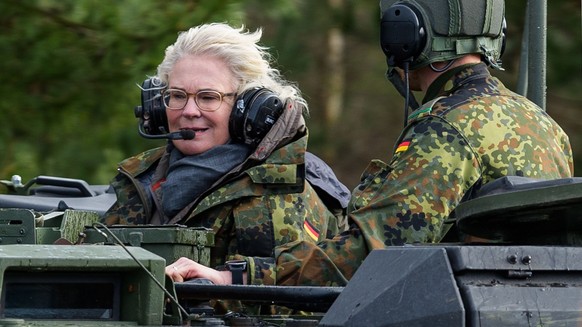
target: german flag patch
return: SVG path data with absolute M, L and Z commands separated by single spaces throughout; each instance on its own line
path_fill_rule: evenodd
M 410 143 L 410 141 L 402 141 L 397 147 L 395 151 L 395 153 L 398 153 L 406 151 L 409 147 Z
M 309 236 L 314 240 L 317 241 L 319 238 L 320 233 L 319 232 L 307 219 L 305 220 L 304 221 L 304 229 Z

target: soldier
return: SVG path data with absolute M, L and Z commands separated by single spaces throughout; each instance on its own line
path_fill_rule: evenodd
M 414 99 L 408 89 L 424 92 L 423 104 L 406 117 L 405 127 L 394 148 L 393 158 L 388 164 L 373 160 L 363 174 L 360 183 L 353 191 L 348 208 L 349 230 L 316 245 L 299 241 L 277 247 L 277 270 L 262 272 L 278 285 L 345 285 L 371 250 L 417 242 L 435 243 L 441 241 L 451 226 L 444 223 L 456 206 L 483 185 L 503 176 L 522 176 L 540 179 L 553 179 L 573 176 L 573 160 L 568 136 L 546 112 L 524 97 L 510 91 L 488 71 L 488 67 L 500 68 L 500 58 L 505 41 L 503 0 L 381 0 L 381 43 L 389 68 L 388 77 L 405 98 L 405 108 L 414 107 Z M 187 277 L 216 277 L 217 281 L 228 279 L 186 260 L 176 262 Z
M 221 23 L 215 23 L 194 27 L 180 34 L 175 43 L 167 48 L 157 73 L 163 101 L 161 115 L 168 120 L 162 126 L 170 139 L 166 146 L 150 150 L 122 162 L 112 183 L 116 191 L 117 201 L 102 218 L 106 224 L 179 224 L 212 229 L 215 233 L 215 244 L 211 254 L 211 264 L 240 272 L 231 282 L 243 284 L 242 269 L 248 268 L 252 271 L 275 270 L 275 247 L 295 241 L 317 242 L 341 232 L 338 217 L 349 199 L 350 191 L 338 181 L 329 167 L 314 155 L 306 152 L 308 133 L 303 115 L 307 113 L 307 104 L 296 87 L 282 78 L 277 70 L 271 67 L 266 49 L 259 45 L 261 30 L 250 32 Z M 261 283 L 262 274 L 245 275 L 244 283 Z

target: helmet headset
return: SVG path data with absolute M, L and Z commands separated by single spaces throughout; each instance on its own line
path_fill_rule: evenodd
M 468 54 L 481 54 L 483 61 L 493 68 L 502 70 L 500 58 L 505 46 L 505 33 L 506 25 L 504 15 L 504 0 L 380 0 L 381 18 L 380 43 L 387 60 L 388 70 L 387 77 L 401 94 L 406 98 L 405 109 L 405 123 L 406 125 L 408 107 L 417 108 L 418 104 L 409 90 L 408 71 L 430 65 L 433 70 L 439 71 L 432 67 L 432 63 L 446 61 L 450 61 L 449 66 L 456 59 Z M 394 71 L 395 66 L 404 70 L 404 81 Z

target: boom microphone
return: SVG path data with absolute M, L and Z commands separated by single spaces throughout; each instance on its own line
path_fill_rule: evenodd
M 195 132 L 192 130 L 181 130 L 178 132 L 169 133 L 168 136 L 169 139 L 179 139 L 190 140 L 195 138 Z
M 138 126 L 138 131 L 141 136 L 145 138 L 152 139 L 161 139 L 180 140 L 178 139 L 190 140 L 195 138 L 195 132 L 191 130 L 182 130 L 175 132 L 156 135 L 148 134 L 143 131 L 141 127 L 142 126 Z

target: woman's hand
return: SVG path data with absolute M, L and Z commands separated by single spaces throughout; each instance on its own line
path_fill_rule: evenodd
M 225 285 L 232 284 L 232 274 L 228 271 L 218 271 L 200 264 L 190 259 L 182 257 L 175 262 L 165 268 L 165 274 L 171 278 L 175 282 L 182 282 L 185 280 L 196 278 L 205 278 L 217 285 Z

